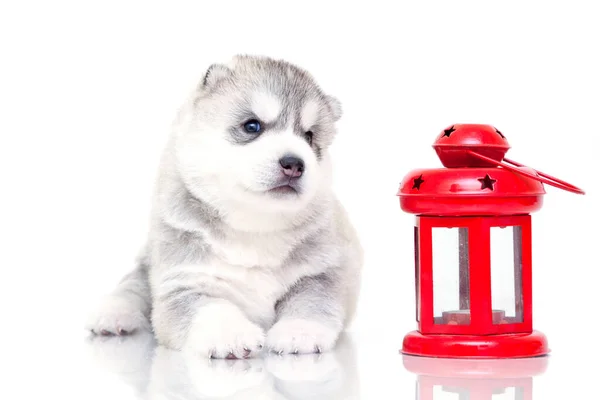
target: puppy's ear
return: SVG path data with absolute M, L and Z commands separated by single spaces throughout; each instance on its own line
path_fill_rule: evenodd
M 223 79 L 227 77 L 231 74 L 231 70 L 226 66 L 222 64 L 211 64 L 205 74 L 202 81 L 202 88 L 210 88 L 214 86 L 218 82 Z
M 341 117 L 343 113 L 342 110 L 342 106 L 340 101 L 335 97 L 330 95 L 326 95 L 326 99 L 330 107 L 333 116 L 335 121 L 338 121 Z

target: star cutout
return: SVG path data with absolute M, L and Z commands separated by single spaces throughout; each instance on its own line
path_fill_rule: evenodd
M 488 189 L 490 189 L 492 192 L 494 189 L 494 183 L 498 181 L 493 179 L 487 174 L 486 175 L 484 178 L 478 178 L 478 182 L 479 180 L 481 183 L 481 190 Z
M 413 184 L 412 189 L 415 189 L 420 190 L 420 187 L 423 182 L 424 184 L 424 180 L 422 179 L 422 175 L 421 175 L 418 177 L 413 179 Z
M 456 130 L 455 129 L 453 125 L 450 129 L 445 129 L 444 131 L 444 135 L 442 136 L 449 137 L 450 137 L 451 133 L 452 133 Z
M 499 130 L 495 128 L 496 133 L 497 133 L 504 139 L 505 137 Z

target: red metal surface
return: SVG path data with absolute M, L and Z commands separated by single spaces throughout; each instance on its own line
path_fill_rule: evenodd
M 417 285 L 419 304 L 417 310 L 419 331 L 425 334 L 482 335 L 532 332 L 532 298 L 531 219 L 531 215 L 519 215 L 517 216 L 487 217 L 440 217 L 418 216 L 417 221 L 419 244 L 419 263 L 416 267 L 419 272 Z M 436 321 L 433 308 L 434 299 L 433 284 L 432 228 L 445 227 L 449 228 L 462 227 L 468 228 L 469 264 L 470 324 L 443 324 L 443 316 Z M 523 294 L 523 321 L 519 323 L 495 323 L 495 318 L 492 311 L 490 253 L 490 227 L 509 227 L 520 226 L 522 231 L 521 236 L 521 290 Z
M 504 160 L 507 164 L 503 164 L 481 154 L 469 150 L 469 154 L 490 162 L 498 166 L 509 170 L 516 173 L 521 174 L 538 181 L 543 182 L 564 190 L 579 194 L 586 194 L 583 190 L 571 184 L 547 174 L 534 170 L 530 172 L 523 168 L 514 167 L 509 164 L 513 164 L 517 166 L 523 167 L 523 165 L 505 158 Z
M 438 334 L 423 334 L 416 330 L 404 336 L 402 353 L 409 355 L 445 358 L 461 358 L 465 357 L 473 359 L 520 358 L 543 356 L 549 353 L 547 339 L 543 333 L 536 331 L 528 333 L 515 333 L 499 335 L 460 335 Z
M 416 307 L 418 331 L 409 333 L 404 340 L 403 353 L 439 357 L 496 358 L 531 357 L 545 354 L 549 351 L 545 336 L 532 328 L 532 290 L 531 213 L 540 209 L 545 191 L 542 181 L 576 193 L 584 193 L 578 188 L 560 180 L 504 158 L 510 147 L 504 135 L 492 126 L 476 124 L 459 124 L 449 127 L 439 134 L 433 146 L 445 168 L 415 169 L 405 176 L 397 193 L 402 210 L 416 215 L 415 247 Z M 433 254 L 432 228 L 467 228 L 466 243 L 462 248 L 459 258 L 468 255 L 468 268 L 462 261 L 456 262 L 461 274 L 468 274 L 468 282 L 460 277 L 461 310 L 449 310 L 434 318 Z M 518 317 L 506 317 L 501 310 L 492 310 L 490 233 L 491 227 L 519 226 L 521 236 L 514 246 L 521 258 L 520 269 L 515 275 L 515 290 L 523 301 L 515 300 Z
M 402 210 L 409 213 L 418 214 L 446 216 L 473 215 L 509 215 L 531 213 L 540 209 L 542 205 L 542 197 L 545 193 L 542 183 L 519 174 L 500 168 L 466 168 L 442 169 L 419 169 L 411 171 L 401 183 L 398 193 Z M 493 190 L 482 187 L 489 176 Z M 417 179 L 422 179 L 421 183 L 414 184 Z
M 503 158 L 510 147 L 504 135 L 491 126 L 476 124 L 457 124 L 442 131 L 433 146 L 444 168 L 424 169 L 416 169 L 409 172 L 401 182 L 398 193 L 401 209 L 408 213 L 432 215 L 509 215 L 533 213 L 542 207 L 542 196 L 546 193 L 542 182 L 576 193 L 583 194 L 582 190 L 564 181 L 513 161 Z
M 400 206 L 404 211 L 420 215 L 445 216 L 473 216 L 471 215 L 483 216 L 529 214 L 539 210 L 543 204 L 543 199 L 541 196 L 519 197 L 509 197 L 501 198 L 497 197 L 477 198 L 459 198 L 431 196 L 432 197 L 416 197 L 402 196 L 400 199 Z
M 439 324 L 450 325 L 469 325 L 471 321 L 471 314 L 470 310 L 454 310 L 450 311 L 443 311 L 442 316 L 439 320 Z M 492 324 L 506 324 L 505 314 L 505 310 L 492 310 Z
M 469 154 L 468 150 L 472 150 L 498 161 L 502 160 L 510 146 L 506 138 L 493 127 L 489 125 L 475 124 L 456 124 L 447 128 L 439 134 L 433 146 L 442 163 L 446 168 L 469 167 L 495 167 L 487 161 L 476 158 Z

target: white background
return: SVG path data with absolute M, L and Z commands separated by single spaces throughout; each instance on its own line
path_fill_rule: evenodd
M 547 334 L 553 351 L 547 372 L 536 380 L 535 398 L 594 396 L 599 341 L 598 226 L 598 149 L 600 102 L 600 12 L 594 1 L 413 2 L 385 1 L 210 1 L 1 2 L 0 8 L 0 293 L 2 312 L 0 365 L 7 383 L 0 386 L 1 398 L 32 398 L 50 393 L 83 395 L 87 398 L 129 398 L 122 380 L 109 378 L 84 351 L 81 326 L 88 310 L 131 267 L 146 233 L 150 194 L 160 151 L 178 106 L 209 64 L 237 53 L 260 54 L 289 59 L 312 72 L 325 90 L 341 99 L 344 111 L 334 149 L 335 185 L 361 236 L 367 255 L 358 317 L 353 327 L 361 398 L 375 398 L 379 389 L 385 398 L 413 398 L 415 376 L 403 369 L 399 351 L 403 335 L 414 328 L 413 216 L 401 212 L 396 194 L 399 182 L 411 168 L 441 166 L 431 146 L 437 133 L 450 124 L 464 122 L 493 124 L 506 135 L 512 147 L 506 156 L 582 187 L 588 194 L 580 196 L 547 186 L 544 208 L 534 215 L 534 327 Z

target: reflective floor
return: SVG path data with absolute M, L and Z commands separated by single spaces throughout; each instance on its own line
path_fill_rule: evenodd
M 481 400 L 577 398 L 593 399 L 599 393 L 589 389 L 597 387 L 591 379 L 595 374 L 590 362 L 585 369 L 576 354 L 517 360 L 476 361 L 421 358 L 400 355 L 386 340 L 367 342 L 345 333 L 334 352 L 317 355 L 282 356 L 270 355 L 250 360 L 213 360 L 194 358 L 156 345 L 151 335 L 139 334 L 129 337 L 103 337 L 87 338 L 85 345 L 89 369 L 84 370 L 86 386 L 94 385 L 91 398 L 134 399 L 176 399 L 181 400 L 204 399 L 392 399 Z
M 152 336 L 145 334 L 128 337 L 96 337 L 88 339 L 88 347 L 94 360 L 101 369 L 114 373 L 132 390 L 136 398 L 195 399 L 347 399 L 360 398 L 354 345 L 348 335 L 343 336 L 334 352 L 311 355 L 288 355 L 282 356 L 271 354 L 256 359 L 240 360 L 219 360 L 188 357 L 183 353 L 156 346 Z

